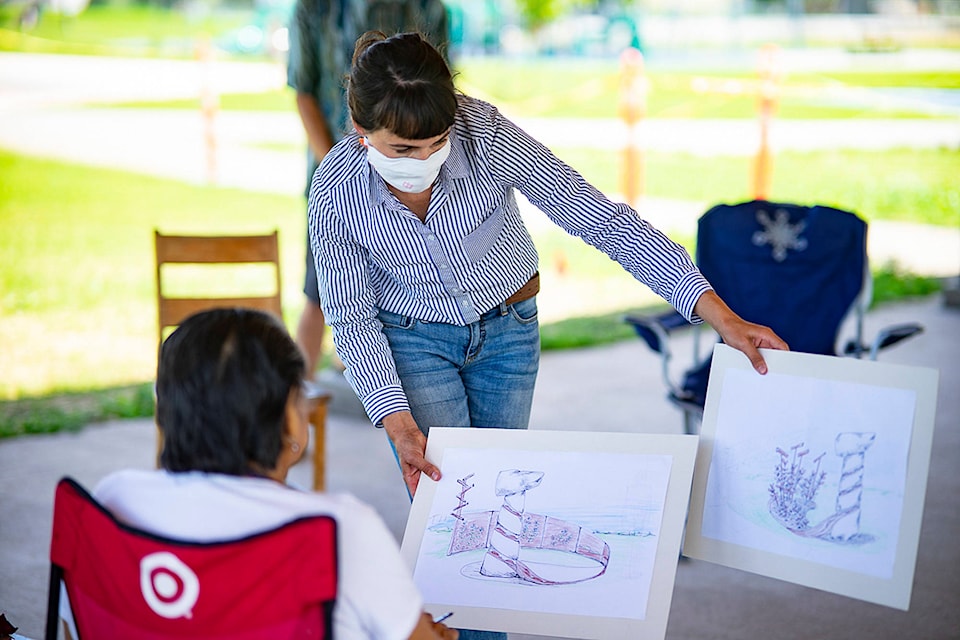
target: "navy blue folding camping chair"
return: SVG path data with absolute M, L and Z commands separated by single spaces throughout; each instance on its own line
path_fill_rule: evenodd
M 914 323 L 885 327 L 868 346 L 863 343 L 863 316 L 872 299 L 872 282 L 866 247 L 867 223 L 852 212 L 824 206 L 807 206 L 758 200 L 738 204 L 714 206 L 699 219 L 696 254 L 697 266 L 729 307 L 744 319 L 769 326 L 796 351 L 818 354 L 875 358 L 882 349 L 922 331 L 922 327 Z M 676 311 L 655 316 L 630 315 L 626 319 L 651 349 L 660 354 L 669 399 L 684 412 L 684 432 L 693 434 L 703 413 L 712 349 L 702 357 L 695 337 L 693 365 L 677 380 L 670 373 L 670 333 L 689 325 Z M 841 330 L 852 322 L 853 337 L 841 345 Z

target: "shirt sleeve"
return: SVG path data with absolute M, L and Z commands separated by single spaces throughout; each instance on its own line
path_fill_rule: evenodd
M 403 391 L 390 347 L 378 318 L 376 299 L 369 277 L 366 254 L 363 248 L 351 238 L 348 228 L 337 214 L 337 204 L 330 190 L 313 189 L 309 201 L 309 231 L 315 257 L 321 305 L 333 332 L 338 355 L 345 365 L 345 374 L 372 422 L 378 425 L 385 416 L 398 411 L 409 411 L 409 404 Z
M 642 218 L 636 211 L 626 204 L 613 202 L 540 143 L 494 109 L 492 116 L 489 158 L 492 172 L 501 180 L 514 186 L 561 228 L 601 251 L 617 262 L 628 272 L 673 306 L 689 321 L 698 323 L 703 321 L 692 312 L 700 296 L 711 287 L 695 265 L 686 250 Z
M 382 520 L 372 508 L 354 499 L 343 496 L 348 502 L 342 516 L 338 521 L 338 542 L 340 550 L 340 563 L 337 607 L 333 613 L 337 640 L 375 638 L 387 640 L 404 640 L 410 636 L 418 621 L 423 608 L 423 599 L 413 580 L 411 571 L 402 558 L 398 545 Z

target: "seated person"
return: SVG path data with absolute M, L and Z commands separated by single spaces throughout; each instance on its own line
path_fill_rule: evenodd
M 93 496 L 122 522 L 162 536 L 195 541 L 232 539 L 267 530 L 300 517 L 320 514 L 333 516 L 338 524 L 339 564 L 338 597 L 333 613 L 335 639 L 456 639 L 457 631 L 432 622 L 393 537 L 373 509 L 347 494 L 332 495 L 295 490 L 285 483 L 288 470 L 303 456 L 308 444 L 309 401 L 303 387 L 306 372 L 304 356 L 277 318 L 258 311 L 243 309 L 217 309 L 190 316 L 161 346 L 157 378 L 157 420 L 163 439 L 159 470 L 123 470 L 107 476 L 95 488 Z M 75 639 L 66 593 L 63 589 L 61 615 Z

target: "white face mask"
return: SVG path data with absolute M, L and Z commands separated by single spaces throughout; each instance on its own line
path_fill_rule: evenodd
M 442 147 L 423 160 L 407 157 L 394 158 L 385 156 L 375 148 L 367 141 L 367 155 L 368 161 L 387 183 L 399 190 L 408 193 L 421 193 L 430 187 L 438 176 L 440 169 L 450 152 L 450 143 L 448 139 Z

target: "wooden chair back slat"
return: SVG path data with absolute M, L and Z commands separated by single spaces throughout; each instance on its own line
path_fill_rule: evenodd
M 200 236 L 166 235 L 155 230 L 156 284 L 158 308 L 158 337 L 161 342 L 166 329 L 176 326 L 189 315 L 205 309 L 236 306 L 260 309 L 282 318 L 281 282 L 278 235 L 277 231 L 264 235 L 238 236 Z M 202 295 L 187 297 L 166 295 L 162 266 L 174 264 L 188 265 L 243 264 L 272 264 L 274 274 L 273 293 L 253 296 L 238 296 Z

